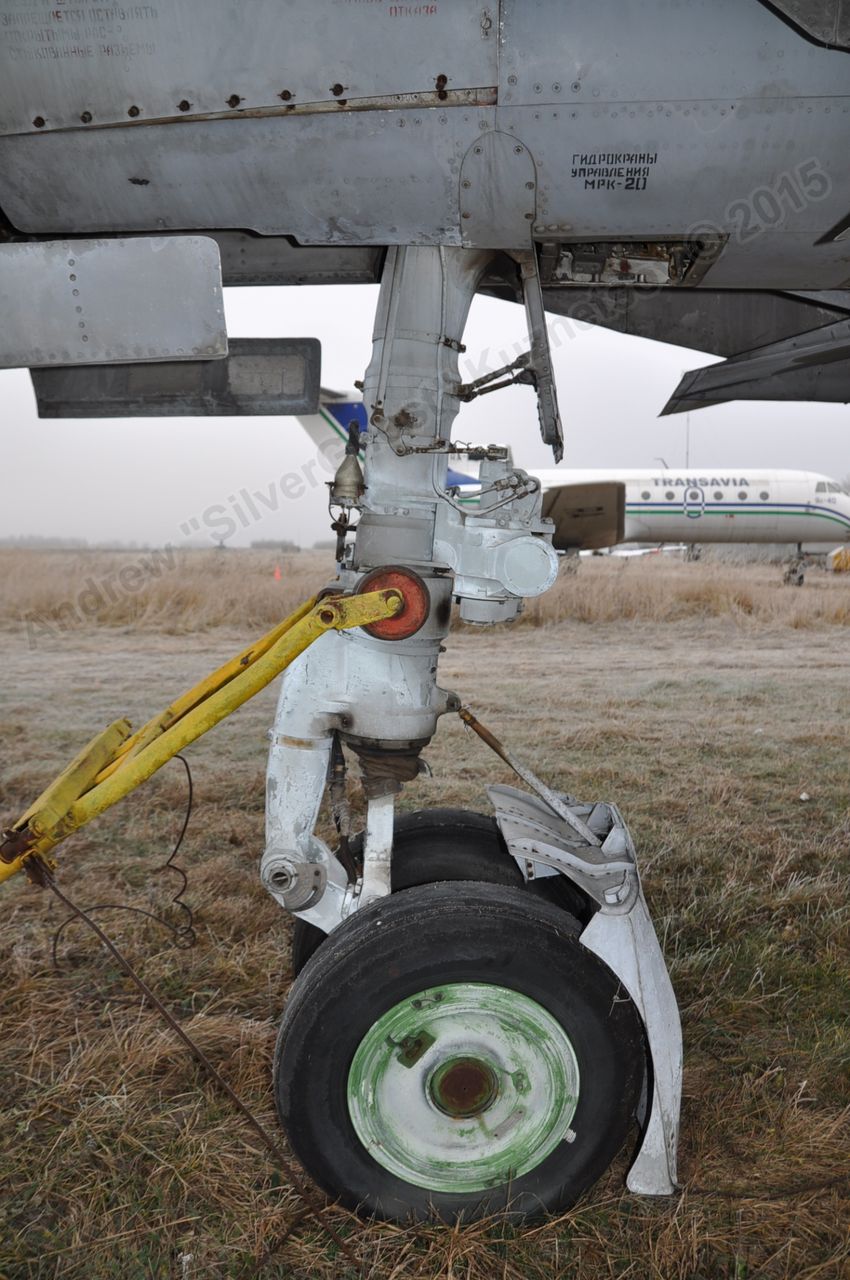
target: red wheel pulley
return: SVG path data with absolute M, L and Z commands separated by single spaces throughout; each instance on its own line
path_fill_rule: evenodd
M 391 589 L 400 591 L 404 600 L 403 608 L 392 617 L 364 626 L 363 630 L 375 638 L 383 640 L 401 640 L 409 638 L 419 631 L 429 616 L 431 601 L 430 592 L 424 580 L 413 569 L 397 566 L 388 566 L 375 569 L 368 573 L 357 586 L 356 594 Z

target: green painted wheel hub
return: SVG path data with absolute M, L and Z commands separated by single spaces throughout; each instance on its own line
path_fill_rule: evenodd
M 347 1091 L 349 1114 L 360 1141 L 380 1165 L 406 1182 L 435 1192 L 472 1193 L 511 1182 L 534 1169 L 561 1143 L 575 1138 L 570 1126 L 579 1097 L 579 1069 L 570 1040 L 557 1020 L 537 1002 L 511 989 L 483 983 L 452 983 L 422 991 L 395 1005 L 371 1026 L 358 1046 L 349 1071 Z

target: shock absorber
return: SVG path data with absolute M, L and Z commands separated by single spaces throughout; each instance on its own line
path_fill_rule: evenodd
M 479 509 L 470 511 L 459 504 L 447 484 L 452 425 L 465 393 L 457 365 L 469 306 L 493 253 L 452 248 L 408 247 L 389 250 L 378 303 L 371 360 L 362 387 L 368 421 L 363 472 L 358 461 L 359 435 L 353 432 L 330 493 L 340 510 L 334 525 L 341 538 L 336 590 L 357 591 L 392 584 L 403 590 L 405 609 L 387 624 L 324 638 L 285 674 L 272 736 L 267 777 L 267 843 L 261 869 L 264 884 L 284 907 L 329 932 L 359 903 L 388 892 L 394 796 L 402 782 L 416 775 L 419 753 L 433 737 L 439 716 L 460 702 L 437 685 L 438 657 L 449 627 L 452 599 L 460 599 L 462 616 L 482 624 L 514 618 L 525 597 L 548 589 L 558 572 L 549 523 L 540 518 L 540 487 L 512 465 L 505 449 L 484 465 Z M 352 887 L 344 867 L 315 832 L 335 734 L 360 756 L 368 805 L 362 886 Z

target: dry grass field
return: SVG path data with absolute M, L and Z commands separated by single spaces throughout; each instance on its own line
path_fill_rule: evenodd
M 0 628 L 22 632 L 30 649 L 70 632 L 97 626 L 181 635 L 226 626 L 254 630 L 271 627 L 288 611 L 334 574 L 331 552 L 276 556 L 270 551 L 240 551 L 30 552 L 0 548 Z M 778 589 L 782 570 L 775 565 L 687 564 L 663 555 L 634 560 L 602 557 L 582 562 L 584 571 L 578 576 L 563 575 L 551 591 L 528 606 L 517 626 L 539 626 L 563 622 L 606 623 L 630 621 L 657 623 L 714 618 L 806 629 L 827 624 L 850 626 L 850 591 L 846 581 L 813 569 L 803 595 Z
M 94 938 L 75 923 L 61 935 L 58 973 L 51 966 L 51 938 L 64 917 L 58 901 L 19 878 L 1 888 L 0 975 L 0 1276 L 8 1280 L 206 1280 L 260 1276 L 275 1280 L 503 1280 L 837 1280 L 850 1274 L 850 946 L 848 732 L 850 721 L 850 583 L 812 572 L 804 589 L 782 588 L 778 568 L 679 564 L 657 557 L 637 562 L 593 560 L 562 582 L 513 630 L 454 633 L 440 675 L 534 768 L 564 790 L 619 803 L 636 837 L 647 892 L 681 1005 L 686 1053 L 680 1196 L 656 1203 L 623 1194 L 621 1164 L 570 1213 L 523 1230 L 496 1222 L 463 1229 L 367 1225 L 336 1209 L 329 1216 L 360 1262 L 355 1269 L 302 1211 L 288 1182 Z M 138 555 L 0 552 L 0 819 L 12 820 L 90 735 L 120 714 L 138 724 L 324 582 L 330 557 L 287 556 L 275 581 L 273 554 L 175 552 L 169 563 Z M 98 916 L 143 975 L 267 1125 L 274 1127 L 269 1068 L 275 1029 L 290 981 L 287 920 L 259 886 L 265 738 L 276 696 L 270 688 L 190 750 L 196 804 L 182 854 L 198 936 L 193 950 L 175 949 L 169 934 L 144 917 L 113 911 Z M 184 818 L 186 775 L 174 764 L 63 848 L 59 883 L 81 904 L 127 903 L 169 915 L 174 877 L 157 873 Z M 434 774 L 404 792 L 404 807 L 450 804 L 486 809 L 485 784 L 513 779 L 455 719 L 446 719 L 426 756 Z

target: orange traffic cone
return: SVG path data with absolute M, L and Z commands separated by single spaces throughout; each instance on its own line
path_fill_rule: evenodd
M 281 581 L 282 575 L 281 570 L 279 565 L 275 565 L 274 573 L 274 577 L 275 581 Z

